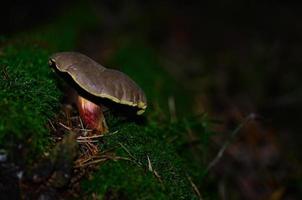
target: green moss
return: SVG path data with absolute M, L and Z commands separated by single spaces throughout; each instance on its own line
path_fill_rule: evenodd
M 151 125 L 147 126 L 140 126 L 134 123 L 121 123 L 112 129 L 119 131 L 113 135 L 105 137 L 103 145 L 101 147 L 103 150 L 116 148 L 116 153 L 120 156 L 129 158 L 133 161 L 122 161 L 112 162 L 102 165 L 99 171 L 94 175 L 92 180 L 88 181 L 83 184 L 84 190 L 97 192 L 101 196 L 110 190 L 119 191 L 126 195 L 130 199 L 193 199 L 197 198 L 187 177 L 190 172 L 186 170 L 184 160 L 176 153 L 174 144 L 169 142 L 170 138 L 168 133 L 169 129 Z M 156 171 L 160 178 L 156 177 L 154 173 L 148 171 L 148 156 L 151 162 L 152 169 Z M 92 184 L 94 188 L 89 188 Z
M 53 79 L 47 65 L 47 60 L 48 54 L 46 50 L 38 47 L 23 47 L 23 45 L 15 45 L 4 48 L 0 63 L 2 74 L 0 81 L 0 111 L 0 145 L 3 146 L 14 144 L 7 141 L 30 140 L 33 149 L 41 148 L 47 140 L 46 135 L 48 131 L 45 127 L 47 123 L 47 118 L 52 117 L 54 108 L 58 106 L 58 99 L 60 95 L 59 91 L 57 90 Z
M 146 172 L 135 165 L 131 163 L 124 163 L 124 161 L 119 162 L 113 162 L 107 163 L 103 166 L 94 175 L 94 177 L 91 181 L 83 183 L 83 187 L 84 191 L 90 193 L 95 192 L 100 199 L 107 195 L 115 196 L 115 199 L 165 199 L 166 195 L 164 193 L 162 188 L 154 178 L 152 173 Z
M 0 64 L 0 138 L 0 148 L 12 148 L 20 144 L 27 146 L 32 153 L 43 150 L 49 139 L 48 135 L 49 131 L 46 127 L 48 120 L 54 116 L 58 111 L 61 94 L 55 82 L 55 76 L 48 65 L 48 58 L 53 52 L 70 50 L 74 49 L 77 36 L 82 29 L 89 26 L 93 23 L 94 19 L 89 11 L 85 11 L 88 13 L 84 19 L 79 14 L 78 9 L 70 9 L 74 11 L 73 15 L 68 14 L 56 20 L 57 22 L 26 33 L 20 33 L 8 39 L 4 39 L 3 46 L 1 47 Z

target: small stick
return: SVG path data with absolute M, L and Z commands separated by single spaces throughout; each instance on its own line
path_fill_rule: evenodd
M 104 156 L 99 159 L 89 162 L 88 163 L 86 162 L 92 159 L 87 160 L 87 158 L 84 162 L 80 162 L 83 163 L 77 166 L 76 167 L 76 168 L 83 167 L 88 165 L 97 164 L 97 163 L 106 161 L 110 159 L 111 160 L 115 160 L 113 161 L 120 160 L 124 160 L 131 161 L 131 159 L 130 158 L 117 156 L 113 157 Z
M 112 159 L 116 161 L 117 160 L 124 160 L 131 161 L 131 159 L 126 157 L 116 156 L 112 158 Z
M 75 163 L 85 163 L 91 160 L 92 158 L 91 157 L 87 158 L 83 157 L 85 158 L 79 158 L 78 161 L 77 159 Z
M 94 164 L 95 164 L 106 161 L 107 160 L 109 159 L 107 158 L 102 158 L 104 159 L 100 159 L 96 160 L 83 164 L 79 166 L 75 166 L 75 168 L 79 168 Z
M 50 119 L 48 119 L 49 123 L 56 133 L 56 131 L 57 131 Z
M 119 132 L 118 131 L 117 129 L 116 131 L 115 131 L 111 133 L 109 133 L 103 136 L 111 136 Z
M 97 140 L 87 140 L 81 139 L 77 139 L 77 142 L 80 143 L 86 143 L 90 142 L 92 143 L 96 143 L 99 141 Z
M 98 150 L 98 148 L 96 146 L 89 142 L 87 142 L 85 143 L 87 147 L 92 154 L 93 155 L 97 154 Z
M 202 200 L 203 199 L 199 190 L 195 183 L 193 182 L 191 177 L 188 175 L 187 176 L 187 177 L 189 181 L 190 182 L 193 189 L 199 198 L 199 200 Z
M 3 77 L 5 80 L 9 80 L 10 78 L 7 71 L 7 66 L 4 66 L 2 69 Z
M 163 184 L 162 180 L 160 176 L 157 172 L 157 171 L 153 169 L 149 156 L 147 154 L 148 166 L 148 170 L 153 173 L 156 178 L 158 179 L 161 184 Z
M 87 132 L 83 124 L 81 117 L 79 117 L 80 122 L 81 126 L 81 127 L 84 131 L 84 134 L 86 137 L 87 133 Z
M 59 123 L 60 125 L 66 129 L 70 131 L 73 130 L 71 128 L 67 126 L 60 122 Z
M 70 117 L 71 107 L 70 106 L 66 106 L 65 109 L 66 118 L 68 127 L 72 126 L 72 123 Z
M 218 184 L 218 193 L 220 194 L 221 200 L 226 200 L 227 198 L 226 197 L 225 184 L 223 180 L 220 180 Z
M 205 174 L 207 174 L 211 168 L 217 164 L 222 157 L 225 151 L 231 143 L 232 141 L 239 132 L 243 126 L 249 122 L 251 120 L 256 118 L 256 115 L 253 113 L 252 113 L 248 115 L 241 124 L 239 124 L 236 128 L 231 134 L 228 140 L 226 140 L 226 141 L 221 148 L 214 159 L 210 162 L 205 171 Z
M 87 139 L 91 139 L 104 137 L 104 135 L 95 135 L 91 136 L 80 136 L 77 138 L 78 140 Z
M 175 100 L 174 96 L 170 96 L 168 99 L 168 105 L 170 113 L 171 121 L 172 122 L 173 122 L 177 121 L 176 112 Z
M 142 166 L 142 165 L 130 152 L 122 143 L 119 143 L 119 144 L 129 155 L 133 160 L 134 161 L 136 161 L 134 162 L 140 166 Z
M 153 172 L 152 164 L 151 163 L 149 156 L 147 154 L 148 166 L 149 171 Z
M 82 131 L 92 132 L 94 130 L 89 129 L 75 128 L 73 129 L 77 130 Z
M 156 177 L 163 186 L 163 182 L 160 175 L 158 174 L 156 170 L 153 170 L 153 172 Z
M 125 146 L 121 143 L 118 144 L 132 157 L 132 159 L 136 160 L 136 159 Z

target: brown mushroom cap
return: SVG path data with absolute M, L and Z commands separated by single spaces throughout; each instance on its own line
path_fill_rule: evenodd
M 77 84 L 86 91 L 91 94 L 95 96 L 108 99 L 117 103 L 135 107 L 139 109 L 137 112 L 138 115 L 143 114 L 147 106 L 147 102 L 146 97 L 142 89 L 131 79 L 125 74 L 119 71 L 111 69 L 108 69 L 104 67 L 88 57 L 80 53 L 74 52 L 61 52 L 55 54 L 50 57 L 50 61 L 59 71 L 68 73 Z

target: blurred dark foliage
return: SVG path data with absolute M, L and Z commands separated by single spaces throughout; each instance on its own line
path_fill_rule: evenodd
M 44 24 L 51 22 L 53 18 L 59 14 L 62 10 L 66 8 L 68 1 L 52 0 L 41 1 L 35 0 L 31 0 L 27 1 L 17 0 L 7 1 L 3 0 L 5 1 L 1 1 L 0 12 L 0 24 L 1 22 L 0 31 L 0 35 L 6 34 L 12 34 L 21 31 L 29 30 L 38 26 Z

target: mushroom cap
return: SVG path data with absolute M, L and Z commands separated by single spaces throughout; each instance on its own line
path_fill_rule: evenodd
M 138 108 L 137 115 L 143 114 L 147 106 L 147 102 L 146 97 L 142 89 L 129 77 L 125 74 L 119 71 L 111 69 L 107 69 L 90 58 L 80 53 L 74 52 L 61 52 L 55 54 L 50 57 L 50 64 L 55 66 L 59 71 L 68 73 L 77 84 L 83 89 L 89 93 L 97 97 L 105 98 L 117 103 L 134 107 Z

